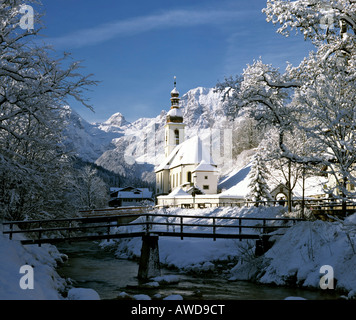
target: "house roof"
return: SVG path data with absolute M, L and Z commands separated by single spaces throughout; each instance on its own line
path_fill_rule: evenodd
M 205 147 L 201 139 L 197 135 L 185 141 L 179 145 L 175 147 L 169 156 L 156 168 L 155 172 L 157 172 L 166 169 L 170 169 L 176 167 L 180 165 L 195 164 L 197 165 L 204 161 L 204 164 L 215 166 L 215 163 L 210 155 L 210 151 Z
M 117 188 L 112 187 L 111 189 L 110 187 L 110 194 L 112 198 L 117 198 L 115 197 L 122 198 L 135 198 L 139 199 L 144 198 L 152 198 L 152 192 L 147 188 L 137 188 L 133 187 Z

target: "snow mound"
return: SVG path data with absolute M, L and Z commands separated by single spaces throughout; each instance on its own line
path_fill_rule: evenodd
M 182 296 L 177 294 L 178 295 L 170 295 L 163 299 L 164 300 L 183 300 L 183 297 Z
M 63 257 L 53 245 L 43 244 L 42 247 L 34 246 L 24 246 L 14 239 L 10 240 L 1 234 L 2 230 L 0 229 L 0 300 L 59 300 L 63 299 L 59 292 L 64 290 L 66 285 L 65 280 L 60 277 L 56 271 L 57 262 L 63 262 Z M 21 278 L 26 275 L 19 272 L 22 265 L 30 265 L 33 269 L 33 281 L 34 285 L 33 289 L 21 289 L 19 282 Z
M 159 276 L 152 278 L 152 280 L 161 284 L 174 284 L 179 283 L 180 279 L 179 276 L 175 275 L 166 275 L 162 276 Z
M 231 272 L 235 280 L 244 280 L 253 279 L 261 283 L 284 285 L 292 284 L 307 287 L 320 288 L 320 279 L 325 273 L 320 272 L 320 268 L 325 265 L 332 266 L 334 273 L 334 277 L 335 289 L 348 292 L 356 289 L 356 254 L 355 250 L 356 246 L 356 224 L 350 224 L 350 221 L 354 221 L 355 214 L 343 222 L 307 221 L 301 222 L 288 229 L 284 235 L 279 238 L 270 250 L 266 252 L 264 256 L 247 263 L 238 264 L 233 268 Z
M 140 294 L 132 296 L 133 299 L 136 300 L 151 300 L 151 298 L 147 295 L 143 294 Z
M 69 290 L 68 293 L 67 299 L 70 300 L 100 300 L 100 296 L 99 295 L 95 290 L 88 288 L 73 288 Z

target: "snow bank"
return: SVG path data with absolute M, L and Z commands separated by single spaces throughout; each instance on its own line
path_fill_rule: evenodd
M 162 300 L 183 300 L 183 297 L 180 295 L 170 295 L 165 298 Z
M 67 299 L 70 300 L 100 300 L 100 296 L 99 295 L 95 290 L 88 288 L 73 288 L 68 291 Z
M 15 239 L 18 238 L 18 234 L 13 235 L 14 240 L 9 240 L 7 236 L 3 235 L 0 228 L 0 300 L 64 300 L 64 297 L 60 294 L 65 292 L 67 288 L 67 284 L 66 280 L 60 277 L 56 270 L 58 263 L 62 263 L 67 259 L 66 255 L 60 253 L 55 246 L 48 244 L 42 244 L 41 248 L 36 245 L 23 245 Z M 100 300 L 99 296 L 93 289 L 79 288 L 73 288 L 68 291 L 67 300 Z M 20 272 L 20 268 L 25 265 L 33 267 L 33 289 L 22 289 L 19 282 L 29 284 L 27 278 L 29 274 L 28 270 Z M 22 276 L 26 278 L 26 282 L 21 280 Z
M 23 246 L 18 241 L 10 240 L 2 234 L 0 229 L 0 300 L 54 300 L 63 299 L 59 292 L 65 288 L 65 280 L 60 277 L 56 271 L 57 262 L 63 262 L 63 257 L 54 246 L 45 244 L 41 247 L 35 246 Z M 29 273 L 20 273 L 20 267 L 27 264 L 33 268 L 33 275 L 34 285 L 33 289 L 21 289 L 20 285 L 20 281 L 22 277 L 29 275 Z
M 231 280 L 237 279 L 244 280 L 255 280 L 261 283 L 270 283 L 280 285 L 296 285 L 304 287 L 309 287 L 320 288 L 320 278 L 326 273 L 320 272 L 320 268 L 324 265 L 328 265 L 332 267 L 334 272 L 334 288 L 344 291 L 349 292 L 349 298 L 353 295 L 356 289 L 356 254 L 355 250 L 356 246 L 356 226 L 355 222 L 356 218 L 356 214 L 345 220 L 345 223 L 336 222 L 312 221 L 301 222 L 287 230 L 285 234 L 277 240 L 273 246 L 264 256 L 245 263 L 239 263 L 231 270 L 232 276 Z

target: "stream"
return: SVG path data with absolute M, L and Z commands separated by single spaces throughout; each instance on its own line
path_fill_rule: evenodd
M 79 243 L 57 245 L 58 250 L 68 256 L 68 261 L 56 270 L 62 278 L 70 278 L 74 287 L 92 288 L 99 294 L 101 299 L 109 300 L 116 299 L 120 293 L 125 292 L 131 296 L 139 294 L 144 294 L 152 297 L 157 294 L 164 298 L 170 295 L 179 295 L 188 300 L 282 300 L 288 297 L 301 297 L 310 300 L 338 299 L 340 295 L 334 292 L 319 290 L 314 290 L 254 284 L 246 281 L 228 281 L 228 275 L 222 273 L 213 273 L 205 275 L 189 274 L 174 270 L 161 269 L 162 276 L 174 275 L 180 278 L 178 283 L 161 285 L 153 288 L 148 288 L 139 283 L 137 278 L 138 268 L 137 261 L 116 258 L 114 252 L 101 248 L 97 242 L 83 242 Z

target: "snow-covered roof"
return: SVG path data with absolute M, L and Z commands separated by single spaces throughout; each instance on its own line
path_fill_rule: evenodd
M 183 115 L 182 111 L 178 108 L 171 108 L 167 114 L 167 116 L 176 117 L 183 117 Z
M 206 164 L 215 165 L 213 160 L 208 149 L 204 147 L 202 140 L 197 136 L 189 139 L 174 148 L 170 155 L 156 168 L 156 172 L 160 171 L 164 169 L 168 169 L 176 167 L 180 165 L 195 164 L 199 164 L 204 160 Z
M 218 194 L 205 194 L 199 195 L 201 194 L 196 195 L 195 198 L 196 200 L 203 199 L 244 199 L 244 196 L 231 194 L 225 194 L 222 193 Z M 184 199 L 182 198 L 191 199 L 193 198 L 192 195 L 191 195 L 187 193 L 183 194 L 181 193 L 177 194 L 173 194 L 173 191 L 171 194 L 158 196 L 157 198 L 162 199 L 166 199 L 179 198 Z
M 176 88 L 175 86 L 174 88 L 171 92 L 171 94 L 178 94 L 179 96 L 179 92 Z
M 169 195 L 170 196 L 175 196 L 173 197 L 180 196 L 189 196 L 189 194 L 185 192 L 182 188 L 178 187 L 174 189 L 173 190 Z
M 198 172 L 196 171 L 205 172 L 211 172 L 218 171 L 218 169 L 214 166 L 208 163 L 203 159 L 200 163 L 192 172 Z
M 117 188 L 113 187 L 111 188 L 110 189 L 110 193 L 112 197 L 127 198 L 152 198 L 152 192 L 147 188 L 137 188 L 133 187 Z M 114 192 L 115 194 L 117 191 L 117 196 L 116 193 L 113 197 Z
M 246 166 L 240 169 L 232 171 L 232 172 L 219 183 L 218 187 L 222 189 L 225 189 L 221 194 L 228 196 L 229 195 L 235 195 L 242 196 L 244 197 L 247 193 L 249 189 L 248 187 L 249 185 L 250 180 L 249 173 L 251 169 L 251 163 L 248 163 Z

